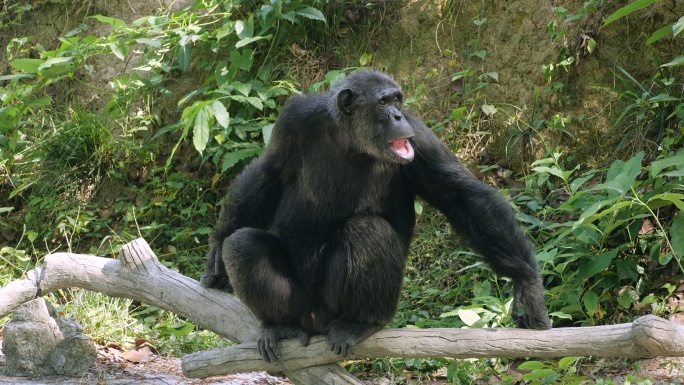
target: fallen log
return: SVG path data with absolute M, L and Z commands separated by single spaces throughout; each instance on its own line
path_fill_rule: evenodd
M 182 368 L 185 376 L 199 378 L 231 373 L 268 370 L 283 371 L 295 384 L 360 384 L 359 380 L 334 363 L 341 358 L 328 350 L 323 336 L 314 337 L 307 348 L 302 348 L 297 340 L 280 341 L 282 360 L 276 364 L 266 364 L 258 354 L 253 341 L 258 329 L 258 323 L 244 305 L 234 296 L 214 290 L 206 290 L 196 281 L 164 267 L 144 240 L 139 239 L 121 247 L 120 260 L 68 253 L 56 253 L 46 256 L 44 265 L 29 272 L 26 279 L 13 281 L 0 289 L 0 318 L 6 316 L 23 303 L 59 289 L 77 287 L 100 292 L 111 296 L 135 299 L 168 310 L 188 319 L 200 326 L 241 344 L 229 347 L 200 352 L 182 358 Z M 477 329 L 397 329 L 380 331 L 357 346 L 355 358 L 392 356 L 409 358 L 430 357 L 474 358 L 497 357 L 535 357 L 544 358 L 572 356 L 629 357 L 684 356 L 684 326 L 650 315 L 625 324 L 575 328 L 560 328 L 543 331 L 501 328 Z
M 380 357 L 386 356 L 412 358 L 444 357 L 459 358 L 507 358 L 530 357 L 547 358 L 573 356 L 617 357 L 640 358 L 662 356 L 684 356 L 684 326 L 649 314 L 629 323 L 602 326 L 554 329 L 543 331 L 503 328 L 467 329 L 389 329 L 380 331 L 359 344 L 353 358 Z M 307 348 L 302 348 L 296 339 L 281 341 L 280 348 L 283 357 L 278 364 L 264 363 L 252 342 L 188 355 L 181 360 L 185 376 L 193 377 L 255 371 L 282 371 L 335 362 L 341 358 L 329 351 L 324 338 L 315 336 Z
M 236 297 L 221 291 L 204 289 L 197 281 L 165 267 L 159 261 L 145 240 L 138 239 L 123 246 L 118 259 L 114 259 L 70 253 L 54 253 L 45 257 L 43 265 L 27 273 L 27 279 L 13 281 L 0 289 L 0 318 L 7 316 L 21 304 L 60 289 L 75 287 L 96 291 L 114 297 L 129 298 L 165 309 L 192 321 L 199 326 L 238 343 L 254 339 L 259 325 L 249 311 Z M 326 378 L 327 383 L 342 384 L 362 384 L 356 378 L 336 364 L 284 372 L 295 384 L 318 384 L 320 378 Z

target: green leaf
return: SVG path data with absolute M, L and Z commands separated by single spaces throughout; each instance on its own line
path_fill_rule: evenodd
M 571 65 L 574 61 L 575 60 L 574 56 L 569 56 L 562 61 L 558 63 L 563 66 L 567 66 Z
M 631 207 L 637 204 L 631 200 L 625 200 L 616 203 L 605 209 L 588 218 L 588 222 L 592 222 L 595 220 L 622 209 L 626 207 Z
M 659 67 L 662 67 L 677 66 L 684 65 L 684 56 L 679 56 L 672 61 L 664 64 Z
M 230 60 L 231 64 L 236 66 L 241 69 L 245 70 L 249 70 L 251 68 L 253 61 L 252 52 L 251 48 L 238 51 L 239 50 L 231 51 L 230 56 Z
M 68 63 L 72 62 L 73 58 L 71 57 L 58 57 L 54 58 L 51 58 L 45 61 L 45 62 L 38 66 L 38 71 L 41 71 L 59 64 Z
M 681 98 L 671 96 L 665 93 L 661 93 L 648 99 L 649 101 L 654 102 L 678 102 L 682 100 Z
M 679 210 L 678 214 L 675 217 L 669 230 L 673 252 L 680 258 L 684 258 L 684 210 Z
M 10 107 L 4 107 L 0 108 L 0 127 L 5 128 L 12 128 L 18 125 L 19 121 L 21 117 L 20 110 L 17 106 L 12 106 Z M 15 189 L 13 190 L 18 192 L 21 190 Z
M 596 48 L 597 44 L 597 42 L 592 38 L 590 38 L 587 44 L 587 50 L 590 54 L 593 53 Z
M 246 97 L 239 95 L 231 95 L 230 98 L 244 104 L 250 104 L 261 111 L 263 109 L 263 105 L 262 100 L 256 97 Z
M 272 132 L 274 125 L 273 123 L 263 126 L 262 129 L 262 135 L 264 143 L 267 146 L 269 144 Z
M 119 29 L 127 27 L 127 25 L 123 20 L 111 17 L 107 17 L 102 15 L 94 15 L 92 17 L 101 22 L 103 22 L 110 25 L 114 28 Z
M 238 81 L 231 82 L 231 86 L 237 91 L 243 95 L 247 97 L 250 93 L 252 89 L 252 85 L 250 84 L 243 83 Z
M 682 170 L 678 170 L 666 172 L 662 174 L 663 176 L 672 177 L 684 177 L 684 169 L 680 169 Z
M 558 177 L 562 179 L 565 179 L 563 174 L 561 170 L 555 166 L 551 167 L 541 166 L 540 167 L 536 167 L 532 170 L 541 173 L 548 173 Z
M 521 377 L 522 380 L 536 380 L 548 377 L 557 374 L 555 370 L 548 368 L 546 369 L 538 369 L 526 374 Z
M 576 277 L 576 282 L 582 282 L 587 279 L 603 271 L 609 267 L 612 261 L 617 255 L 618 249 L 614 249 L 609 251 L 608 251 L 601 254 L 594 259 L 582 265 L 579 270 Z
M 212 233 L 214 232 L 213 228 L 208 226 L 204 226 L 197 229 L 195 232 L 197 234 L 207 235 Z
M 572 316 L 569 314 L 559 311 L 555 312 L 549 313 L 549 316 L 558 318 L 563 319 L 572 319 Z
M 113 42 L 108 45 L 110 49 L 115 56 L 121 60 L 125 60 L 125 52 L 120 45 L 118 40 L 117 42 Z
M 644 157 L 644 152 L 642 151 L 636 155 L 628 160 L 625 165 L 621 173 L 626 175 L 626 184 L 628 187 L 632 185 L 638 176 L 641 172 L 642 168 L 641 164 Z
M 227 129 L 229 125 L 229 114 L 224 105 L 218 100 L 214 100 L 212 106 L 216 120 L 218 124 Z
M 606 189 L 614 192 L 617 191 L 621 196 L 628 192 L 636 180 L 642 169 L 641 164 L 644 154 L 643 150 L 626 162 L 620 160 L 613 162 L 608 172 L 605 183 L 594 186 L 591 190 L 602 190 Z
M 209 140 L 209 134 L 210 130 L 209 123 L 209 116 L 206 110 L 204 108 L 200 109 L 195 117 L 195 122 L 193 132 L 193 144 L 197 151 L 201 154 L 203 153 Z
M 181 117 L 184 127 L 188 128 L 192 126 L 192 122 L 193 123 L 198 112 L 205 107 L 208 103 L 208 101 L 197 101 L 188 107 L 183 110 Z
M 679 210 L 684 210 L 684 194 L 676 193 L 662 193 L 654 196 L 648 199 L 647 203 L 656 202 L 659 200 L 662 200 L 673 203 Z M 653 205 L 649 205 L 650 208 Z
M 192 91 L 184 96 L 179 100 L 178 105 L 179 108 L 186 104 L 195 97 L 199 95 L 203 95 L 208 91 L 208 87 L 203 87 Z
M 589 175 L 585 175 L 577 178 L 572 181 L 569 186 L 572 194 L 573 194 L 586 182 L 594 176 L 594 175 L 595 174 L 591 173 Z
M 9 65 L 13 68 L 17 70 L 22 71 L 33 73 L 38 73 L 38 67 L 46 61 L 39 59 L 16 59 L 9 62 Z
M 254 15 L 250 15 L 246 21 L 240 20 L 236 21 L 235 26 L 235 30 L 239 38 L 242 39 L 249 38 L 253 36 L 254 23 L 253 16 Z
M 289 21 L 293 24 L 296 23 L 297 19 L 295 17 L 295 12 L 293 11 L 288 11 L 288 12 L 281 14 L 281 16 L 280 17 L 285 20 Z
M 34 107 L 38 107 L 42 106 L 49 105 L 52 101 L 51 97 L 47 96 L 36 99 L 24 106 L 22 106 L 23 110 L 25 111 L 29 108 Z
M 655 177 L 659 175 L 661 171 L 665 169 L 676 165 L 678 169 L 684 168 L 684 152 L 681 153 L 672 157 L 667 158 L 658 160 L 653 162 L 649 168 L 650 173 L 651 177 Z
M 230 23 L 226 23 L 220 28 L 216 31 L 216 39 L 219 40 L 231 34 L 235 31 L 235 27 L 234 25 Z
M 487 72 L 482 75 L 489 77 L 497 82 L 499 81 L 499 77 L 498 72 Z
M 619 200 L 619 196 L 614 198 L 600 201 L 590 206 L 583 212 L 573 226 L 573 230 L 583 225 L 586 221 L 590 221 L 594 219 L 594 215 L 602 208 L 609 205 L 612 205 Z
M 222 173 L 231 168 L 241 160 L 255 156 L 262 152 L 264 148 L 256 147 L 248 148 L 242 149 L 228 153 L 223 157 Z
M 41 69 L 38 74 L 44 79 L 49 79 L 54 78 L 61 75 L 72 72 L 74 68 L 71 63 L 63 63 L 51 65 Z
M 577 361 L 579 357 L 565 357 L 559 360 L 558 365 L 559 369 L 563 369 L 572 365 Z
M 544 250 L 537 253 L 537 259 L 542 262 L 549 262 L 553 261 L 558 253 L 558 249 L 557 248 L 553 248 L 549 250 Z
M 573 234 L 577 242 L 583 243 L 583 244 L 592 248 L 596 247 L 600 247 L 603 236 L 602 234 L 596 226 L 592 224 L 587 224 L 583 226 L 573 230 Z
M 477 18 L 473 20 L 473 23 L 478 26 L 481 26 L 486 23 L 488 19 L 487 18 L 477 19 Z
M 654 32 L 645 43 L 646 45 L 650 45 L 655 42 L 665 37 L 670 34 L 673 30 L 671 25 L 668 25 Z
M 543 158 L 535 161 L 532 163 L 532 166 L 535 166 L 545 164 L 552 164 L 555 162 L 554 158 L 548 157 L 547 158 Z
M 174 327 L 170 327 L 167 325 L 160 325 L 163 326 L 167 326 L 162 329 L 167 331 L 177 337 L 187 336 L 194 330 L 195 326 L 192 322 L 187 321 L 183 321 L 182 324 L 178 325 Z
M 673 26 L 673 36 L 677 36 L 678 34 L 684 30 L 684 16 L 683 16 L 678 19 L 678 20 Z
M 480 50 L 478 51 L 472 52 L 472 55 L 477 57 L 483 60 L 485 60 L 487 53 L 487 51 L 485 50 Z
M 481 318 L 476 312 L 471 309 L 458 309 L 458 315 L 459 317 L 466 325 L 471 326 L 481 319 Z
M 482 111 L 489 117 L 491 117 L 498 112 L 498 109 L 493 105 L 487 104 L 483 104 L 481 107 Z
M 589 292 L 586 292 L 583 298 L 583 302 L 589 316 L 592 318 L 598 306 L 598 302 L 599 298 L 597 294 L 596 293 L 592 291 L 587 291 Z
M 245 21 L 241 20 L 237 20 L 235 23 L 235 32 L 239 35 L 237 36 L 242 38 L 245 37 L 251 37 L 251 35 L 247 36 L 240 36 L 244 33 L 245 29 Z
M 265 39 L 269 39 L 273 36 L 271 35 L 267 35 L 269 36 L 258 36 L 246 38 L 242 39 L 235 44 L 235 48 L 240 48 L 250 44 L 257 41 Z
M 422 215 L 423 211 L 423 207 L 421 203 L 418 201 L 414 201 L 414 210 L 417 216 L 418 215 Z
M 373 58 L 373 54 L 365 53 L 363 54 L 362 54 L 359 60 L 359 62 L 360 66 L 364 67 L 369 65 L 371 62 Z
M 154 39 L 144 38 L 139 38 L 135 40 L 137 43 L 144 44 L 150 46 L 154 48 L 161 48 L 162 44 L 162 42 L 158 40 Z
M 625 6 L 619 9 L 608 17 L 602 26 L 605 26 L 617 20 L 641 9 L 642 9 L 662 0 L 638 0 Z
M 27 78 L 33 78 L 37 76 L 34 74 L 13 74 L 11 75 L 4 75 L 0 76 L 0 81 L 12 80 L 16 79 Z
M 618 280 L 622 281 L 626 280 L 630 280 L 636 283 L 638 280 L 638 266 L 635 260 L 629 259 L 615 259 L 616 271 Z M 638 221 L 636 221 L 637 225 L 642 224 Z
M 561 312 L 563 312 L 576 317 L 583 317 L 584 315 L 581 304 L 577 303 L 573 303 L 568 305 L 561 308 Z
M 616 297 L 616 299 L 619 305 L 620 306 L 626 309 L 630 309 L 632 305 L 635 301 L 632 297 L 630 290 L 626 290 L 621 296 Z
M 179 48 L 178 54 L 178 58 L 179 68 L 184 72 L 188 69 L 190 64 L 191 58 L 191 49 L 189 45 L 184 45 Z
M 669 254 L 663 254 L 659 255 L 658 260 L 658 261 L 661 266 L 665 266 L 666 265 L 672 260 L 673 256 L 671 253 L 667 253 Z
M 326 21 L 325 17 L 322 12 L 315 8 L 311 7 L 306 7 L 302 9 L 294 12 L 296 13 L 296 14 L 303 17 L 315 20 L 326 22 Z
M 527 361 L 518 366 L 518 369 L 525 370 L 535 370 L 544 369 L 546 365 L 542 362 L 538 361 L 531 360 L 533 361 Z

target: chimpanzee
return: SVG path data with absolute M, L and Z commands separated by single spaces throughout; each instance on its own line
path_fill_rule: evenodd
M 551 325 L 545 307 L 542 281 L 532 245 L 521 229 L 510 206 L 496 190 L 475 178 L 421 120 L 402 112 L 403 93 L 391 76 L 374 70 L 352 72 L 326 93 L 294 96 L 287 103 L 276 122 L 266 151 L 236 178 L 223 204 L 213 237 L 202 285 L 235 292 L 262 323 L 256 346 L 266 362 L 279 359 L 278 339 L 298 336 L 305 346 L 311 334 L 327 334 L 329 349 L 342 356 L 353 355 L 356 344 L 382 328 L 393 318 L 400 293 L 407 256 L 415 221 L 414 198 L 418 195 L 444 213 L 455 230 L 466 237 L 498 274 L 510 277 L 514 283 L 513 316 L 521 328 L 548 329 Z M 520 302 L 524 305 L 527 314 L 517 315 Z

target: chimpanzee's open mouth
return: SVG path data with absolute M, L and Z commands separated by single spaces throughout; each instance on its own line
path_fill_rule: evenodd
M 405 139 L 401 139 L 389 142 L 391 149 L 400 157 L 406 160 L 412 160 L 414 157 L 414 150 L 407 138 L 403 138 Z

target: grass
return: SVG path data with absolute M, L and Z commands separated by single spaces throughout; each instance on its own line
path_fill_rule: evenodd
M 56 309 L 61 317 L 77 319 L 87 335 L 97 344 L 102 345 L 112 341 L 126 348 L 136 347 L 136 341 L 142 339 L 148 340 L 156 347 L 159 354 L 179 357 L 188 353 L 230 345 L 231 342 L 209 331 L 200 329 L 191 322 L 182 319 L 173 313 L 128 299 L 110 297 L 100 293 L 81 289 L 67 289 L 51 295 L 48 299 L 57 304 Z
M 76 319 L 83 327 L 84 333 L 97 343 L 102 345 L 108 342 L 129 343 L 134 343 L 137 321 L 130 311 L 133 307 L 133 300 L 121 298 L 110 297 L 101 293 L 80 289 L 65 289 L 49 296 L 50 302 L 57 303 L 56 310 L 61 317 Z

